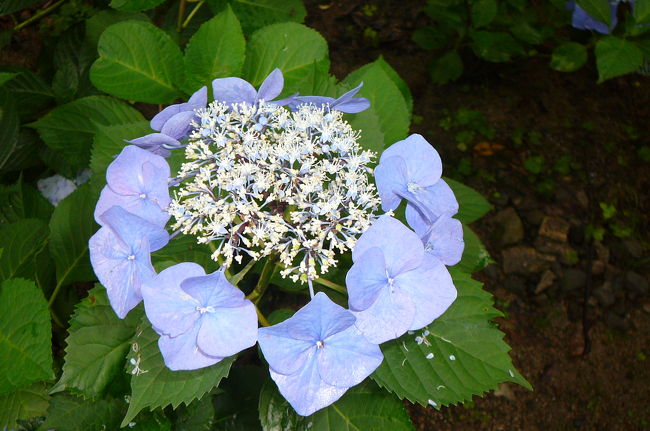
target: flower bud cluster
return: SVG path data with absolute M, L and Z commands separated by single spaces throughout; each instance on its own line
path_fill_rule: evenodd
M 285 268 L 281 274 L 296 280 L 314 279 L 337 263 L 336 254 L 353 248 L 357 238 L 371 225 L 380 202 L 375 186 L 369 180 L 369 165 L 375 154 L 362 150 L 357 142 L 359 135 L 342 117 L 342 113 L 325 105 L 303 104 L 294 111 L 261 100 L 253 105 L 245 103 L 231 105 L 217 101 L 198 111 L 185 151 L 186 160 L 174 182 L 178 184 L 168 211 L 176 220 L 174 228 L 197 237 L 199 242 L 213 244 L 212 258 L 229 266 L 233 259 L 239 263 L 245 253 L 255 260 L 274 253 Z

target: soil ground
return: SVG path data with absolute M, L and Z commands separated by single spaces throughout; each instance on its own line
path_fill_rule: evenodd
M 393 2 L 363 1 L 329 2 L 308 0 L 308 25 L 322 33 L 330 45 L 333 73 L 340 78 L 382 54 L 410 86 L 414 99 L 414 132 L 421 133 L 441 154 L 447 175 L 472 185 L 491 201 L 495 209 L 473 226 L 496 261 L 476 276 L 495 297 L 497 307 L 507 314 L 499 323 L 512 349 L 513 362 L 536 389 L 532 392 L 508 383 L 470 405 L 434 409 L 407 405 L 418 430 L 650 430 L 650 365 L 650 305 L 648 291 L 648 249 L 650 165 L 638 157 L 639 149 L 650 143 L 650 79 L 635 74 L 598 85 L 594 64 L 569 75 L 552 71 L 544 54 L 507 64 L 488 64 L 466 54 L 466 70 L 460 80 L 443 86 L 432 85 L 426 68 L 435 55 L 421 49 L 410 40 L 413 29 L 428 23 L 421 10 L 424 2 L 409 1 Z M 495 134 L 489 139 L 480 133 L 463 147 L 455 137 L 459 129 L 445 130 L 439 126 L 460 109 L 478 111 Z M 526 168 L 526 160 L 543 159 L 543 167 L 536 175 Z M 588 233 L 592 226 L 604 228 L 603 241 L 593 240 Z M 615 206 L 617 216 L 606 220 L 601 203 Z M 615 230 L 618 219 L 631 228 L 627 235 Z

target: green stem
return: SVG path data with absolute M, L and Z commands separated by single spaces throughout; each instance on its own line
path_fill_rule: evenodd
M 53 321 L 60 327 L 64 329 L 67 327 L 64 324 L 58 316 L 53 309 L 50 309 L 50 313 Z
M 271 277 L 275 268 L 275 256 L 269 256 L 266 261 L 259 278 L 255 288 L 246 298 L 250 300 L 256 305 L 264 294 L 270 282 Z
M 48 302 L 48 308 L 50 308 L 51 309 L 53 304 L 63 285 L 61 281 L 66 277 L 62 277 L 55 287 L 51 296 Z
M 177 26 L 177 32 L 181 33 L 183 21 L 183 17 L 185 14 L 187 0 L 180 0 L 178 13 Z
M 183 29 L 187 27 L 192 19 L 201 7 L 205 2 L 205 0 L 200 0 L 190 13 L 187 18 L 183 23 L 181 27 Z
M 261 312 L 257 306 L 255 306 L 256 312 L 257 312 L 258 320 L 259 321 L 261 325 L 266 327 L 271 326 L 271 325 L 265 317 Z
M 14 27 L 14 31 L 18 31 L 52 11 L 62 4 L 66 0 L 59 0 L 51 6 L 36 13 L 31 17 L 19 24 Z
M 314 282 L 329 288 L 343 294 L 347 295 L 347 291 L 346 287 L 333 282 L 323 278 L 317 278 L 313 280 Z
M 254 259 L 250 259 L 252 260 L 240 271 L 236 274 L 235 274 L 229 279 L 230 283 L 231 283 L 236 286 L 247 273 L 252 269 L 256 262 Z

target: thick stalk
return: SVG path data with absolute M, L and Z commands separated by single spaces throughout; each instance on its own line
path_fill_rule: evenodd
M 272 326 L 261 312 L 257 306 L 255 306 L 255 307 L 257 314 L 258 320 L 261 325 L 265 327 Z
M 343 286 L 323 278 L 317 278 L 313 280 L 314 282 L 343 294 L 347 295 L 347 291 L 346 287 Z
M 183 23 L 180 29 L 184 29 L 188 26 L 192 19 L 201 7 L 205 2 L 205 0 L 200 0 L 190 13 L 187 18 Z
M 177 24 L 177 32 L 181 32 L 182 28 L 183 20 L 185 13 L 187 2 L 187 0 L 180 0 L 179 5 L 178 15 Z
M 271 255 L 267 259 L 261 273 L 255 288 L 246 298 L 257 304 L 261 298 L 264 294 L 270 282 L 271 277 L 275 268 L 275 256 Z

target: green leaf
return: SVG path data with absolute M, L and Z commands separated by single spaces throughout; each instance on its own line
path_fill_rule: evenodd
M 438 28 L 435 28 L 431 26 L 424 26 L 416 29 L 413 33 L 412 40 L 421 47 L 428 50 L 440 49 L 446 46 L 450 41 L 450 35 L 442 31 Z
M 548 31 L 546 28 L 539 29 L 534 27 L 529 23 L 525 21 L 519 21 L 510 28 L 510 33 L 516 38 L 522 41 L 532 45 L 536 45 L 540 44 L 549 36 Z
M 239 364 L 232 369 L 228 378 L 223 381 L 219 388 L 219 393 L 214 397 L 215 413 L 215 431 L 246 431 L 261 430 L 257 405 L 262 386 L 268 375 L 268 367 Z
M 259 409 L 263 431 L 289 431 L 307 429 L 315 431 L 363 431 L 367 430 L 378 431 L 410 431 L 415 430 L 402 403 L 396 398 L 378 387 L 372 382 L 367 380 L 348 390 L 341 399 L 329 406 L 307 417 L 299 417 L 278 391 L 274 383 L 267 381 L 260 394 Z
M 432 64 L 429 71 L 433 83 L 442 85 L 450 81 L 453 81 L 459 78 L 462 74 L 464 68 L 462 60 L 457 50 L 452 50 L 437 58 Z
M 19 131 L 18 142 L 11 156 L 5 165 L 2 171 L 9 172 L 15 172 L 41 165 L 41 161 L 38 157 L 34 157 L 34 154 L 36 154 L 43 150 L 44 146 L 36 131 L 28 128 L 20 128 Z
M 464 244 L 465 244 L 461 260 L 458 264 L 454 266 L 455 269 L 465 273 L 471 274 L 484 268 L 488 265 L 493 262 L 484 245 L 472 229 L 465 225 L 463 225 Z
M 133 20 L 148 21 L 149 19 L 146 15 L 139 13 L 125 12 L 110 9 L 100 11 L 85 21 L 85 33 L 88 44 L 92 46 L 97 47 L 101 35 L 105 29 L 112 25 L 122 21 Z
M 379 384 L 398 396 L 420 404 L 436 407 L 464 402 L 495 388 L 499 383 L 508 381 L 517 383 L 530 389 L 530 385 L 515 369 L 508 354 L 510 348 L 503 340 L 503 334 L 490 320 L 502 314 L 492 307 L 492 296 L 481 288 L 481 283 L 471 279 L 469 275 L 451 270 L 458 293 L 457 299 L 445 313 L 431 324 L 413 334 L 407 334 L 381 345 L 385 360 L 371 377 Z M 415 337 L 423 337 L 419 345 Z
M 302 23 L 307 14 L 302 0 L 286 0 L 282 1 L 272 0 L 230 0 L 230 4 L 241 22 L 245 33 L 249 34 L 258 29 L 272 24 L 292 21 L 293 22 Z
M 406 83 L 393 68 L 389 63 L 384 60 L 383 56 L 381 56 L 374 62 L 380 66 L 389 78 L 390 78 L 400 91 L 406 103 L 409 114 L 409 119 L 411 115 L 413 107 L 413 98 L 410 89 Z
M 353 129 L 361 132 L 361 135 L 358 141 L 362 148 L 373 151 L 377 154 L 376 163 L 384 148 L 388 147 L 387 142 L 381 129 L 380 118 L 373 106 L 370 107 L 370 108 L 362 112 L 348 116 L 347 120 Z
M 28 420 L 36 417 L 45 416 L 48 408 L 50 398 L 47 392 L 47 386 L 43 383 L 37 383 L 33 385 L 14 392 L 0 396 L 0 429 L 19 429 L 18 420 Z
M 80 187 L 58 204 L 54 211 L 49 225 L 50 229 L 50 254 L 56 265 L 56 276 L 58 285 L 66 285 L 76 281 L 88 281 L 97 279 L 90 265 L 88 250 L 88 240 L 97 229 L 93 214 L 97 198 L 96 194 L 91 192 L 90 185 L 86 184 Z
M 0 16 L 26 9 L 39 3 L 44 3 L 44 0 L 4 0 L 0 5 Z
M 18 144 L 18 117 L 16 111 L 14 98 L 10 96 L 6 90 L 0 88 L 0 98 L 2 99 L 0 102 L 0 169 L 4 168 L 3 167 L 10 158 Z
M 245 56 L 246 44 L 239 21 L 229 6 L 225 10 L 210 20 L 202 24 L 198 31 L 194 34 L 187 45 L 184 59 L 186 74 L 186 81 L 183 88 L 189 93 L 193 92 L 205 85 L 209 86 L 213 79 L 232 76 L 239 76 L 243 65 Z
M 142 120 L 142 115 L 129 105 L 107 96 L 88 96 L 57 107 L 30 126 L 37 129 L 42 139 L 50 148 L 60 151 L 68 164 L 78 169 L 88 167 L 93 138 L 99 126 L 119 124 Z
M 0 86 L 1 86 L 12 79 L 19 74 L 15 72 L 0 72 Z
M 24 183 L 20 180 L 12 185 L 0 185 L 0 224 L 13 223 L 28 218 L 38 218 L 45 221 L 49 221 L 51 215 L 54 207 L 33 187 Z
M 42 78 L 29 70 L 17 67 L 4 67 L 0 69 L 1 71 L 18 74 L 14 78 L 4 84 L 3 88 L 9 91 L 17 101 L 21 101 L 16 106 L 17 112 L 22 121 L 29 120 L 40 114 L 40 112 L 53 102 L 54 95 L 50 87 L 44 82 Z
M 140 116 L 140 119 L 131 122 L 119 124 L 98 126 L 94 139 L 90 161 L 90 168 L 94 175 L 92 181 L 97 185 L 102 186 L 106 183 L 105 176 L 105 172 L 108 166 L 122 150 L 125 146 L 130 145 L 125 140 L 131 140 L 145 135 L 151 132 L 149 122 Z
M 408 131 L 410 120 L 408 105 L 402 93 L 380 63 L 384 60 L 377 60 L 358 69 L 349 74 L 342 82 L 355 87 L 363 81 L 363 86 L 358 94 L 369 99 L 374 110 L 378 117 L 381 132 L 384 134 L 384 148 L 406 137 Z M 366 111 L 355 115 L 363 118 Z
M 282 23 L 268 26 L 254 32 L 248 42 L 242 75 L 257 88 L 271 72 L 277 67 L 283 72 L 285 83 L 285 88 L 291 88 L 298 82 L 310 73 L 314 62 L 321 62 L 329 66 L 327 43 L 324 38 L 316 31 L 300 24 L 294 23 Z
M 164 31 L 149 23 L 140 21 L 125 21 L 110 26 L 101 35 L 98 46 L 99 58 L 92 66 L 90 73 L 91 81 L 101 90 L 112 95 L 130 100 L 152 103 L 168 103 L 181 96 L 178 86 L 182 84 L 184 79 L 182 54 L 179 48 Z
M 54 377 L 52 370 L 51 331 L 50 315 L 48 310 L 47 303 L 42 293 L 33 282 L 21 279 L 11 279 L 3 282 L 0 286 L 0 347 L 0 368 L 3 372 L 0 376 L 0 394 L 8 393 L 27 386 L 44 379 L 49 379 Z
M 42 431 L 53 429 L 57 431 L 97 431 L 118 430 L 120 426 L 120 419 L 123 413 L 126 408 L 126 404 L 123 399 L 108 398 L 96 400 L 85 400 L 79 397 L 66 394 L 61 394 L 52 397 L 51 402 L 45 422 L 37 430 Z
M 32 276 L 34 271 L 32 258 L 45 247 L 48 237 L 48 228 L 45 222 L 37 219 L 25 219 L 9 224 L 5 224 L 0 227 L 0 248 L 5 249 L 0 258 L 0 281 L 8 279 L 15 276 Z
M 519 43 L 507 33 L 499 32 L 478 31 L 472 33 L 472 49 L 477 56 L 491 62 L 505 62 L 510 60 L 513 55 L 524 55 L 525 51 Z
M 604 23 L 608 26 L 611 24 L 611 8 L 609 0 L 576 0 L 576 3 L 583 9 L 593 18 Z
M 151 409 L 171 405 L 174 409 L 182 403 L 188 404 L 194 400 L 202 398 L 206 393 L 218 386 L 222 378 L 226 377 L 235 356 L 228 357 L 213 366 L 191 371 L 172 371 L 165 366 L 157 344 L 159 336 L 155 333 L 145 317 L 138 331 L 139 335 L 131 341 L 139 347 L 130 351 L 128 359 L 132 359 L 139 364 L 140 374 L 132 366 L 132 374 L 131 385 L 132 393 L 127 413 L 122 422 L 122 426 L 128 424 L 142 409 L 147 408 Z
M 79 392 L 86 397 L 100 397 L 110 390 L 109 386 L 123 374 L 127 353 L 130 347 L 130 343 L 140 319 L 140 313 L 129 313 L 124 320 L 118 318 L 109 303 L 104 287 L 98 285 L 88 292 L 88 296 L 78 304 L 70 321 L 68 332 L 65 362 L 63 366 L 63 374 L 52 390 L 52 393 L 72 388 Z
M 198 244 L 196 238 L 190 235 L 181 234 L 171 240 L 166 246 L 152 254 L 151 258 L 154 266 L 164 262 L 176 264 L 183 262 L 194 262 L 199 264 L 205 269 L 207 273 L 213 272 L 219 269 L 219 264 L 211 259 L 211 251 L 206 244 Z
M 606 36 L 599 40 L 596 44 L 595 50 L 597 67 L 599 75 L 599 83 L 611 78 L 636 71 L 643 63 L 643 52 L 632 42 L 612 36 Z
M 585 46 L 576 42 L 567 42 L 558 46 L 554 49 L 550 63 L 552 69 L 562 72 L 571 72 L 579 69 L 585 64 L 588 58 L 587 50 Z
M 174 431 L 211 431 L 214 420 L 215 412 L 215 408 L 211 397 L 206 396 L 201 399 L 193 401 L 188 405 L 181 405 L 175 412 Z
M 121 11 L 134 12 L 142 11 L 154 8 L 166 0 L 111 0 L 110 6 L 113 8 Z
M 449 178 L 444 177 L 444 180 L 452 190 L 459 204 L 459 211 L 455 217 L 465 224 L 472 223 L 480 218 L 492 209 L 491 204 L 479 193 L 470 187 Z
M 636 24 L 646 24 L 650 23 L 650 0 L 636 0 L 634 3 L 634 7 L 632 8 L 633 12 L 633 16 Z
M 471 9 L 471 15 L 473 27 L 477 28 L 485 26 L 492 22 L 496 16 L 498 11 L 498 5 L 496 0 L 478 0 L 472 4 Z

